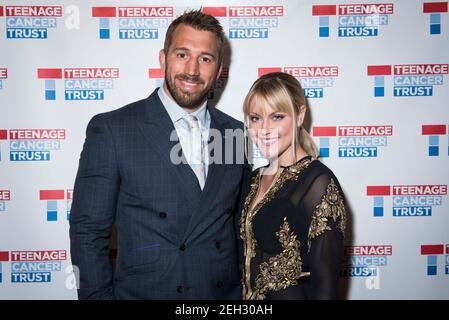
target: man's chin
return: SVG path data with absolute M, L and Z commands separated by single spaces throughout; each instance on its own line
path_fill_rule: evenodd
M 193 96 L 189 94 L 187 94 L 183 92 L 180 96 L 178 93 L 176 97 L 174 97 L 176 102 L 182 107 L 188 109 L 195 109 L 205 102 L 207 99 L 207 94 L 197 94 Z

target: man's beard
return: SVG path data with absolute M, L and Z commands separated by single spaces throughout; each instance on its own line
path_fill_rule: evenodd
M 190 109 L 194 109 L 196 108 L 206 101 L 208 93 L 210 89 L 214 84 L 214 81 L 208 86 L 202 90 L 196 93 L 190 94 L 192 93 L 182 91 L 176 84 L 174 80 L 173 83 L 167 74 L 165 76 L 165 82 L 167 85 L 168 90 L 173 98 L 177 103 L 177 104 L 183 108 Z M 184 74 L 175 75 L 175 79 L 178 79 L 182 81 L 187 81 L 198 84 L 204 84 L 204 81 L 198 76 L 191 76 Z

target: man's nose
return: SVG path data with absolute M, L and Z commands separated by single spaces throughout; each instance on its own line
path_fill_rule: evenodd
M 190 75 L 199 75 L 199 64 L 198 59 L 194 58 L 190 58 L 192 59 L 189 59 L 186 65 L 186 69 L 185 72 Z

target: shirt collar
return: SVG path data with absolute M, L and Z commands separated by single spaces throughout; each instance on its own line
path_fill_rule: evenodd
M 158 90 L 158 95 L 169 115 L 173 123 L 175 123 L 189 113 L 187 112 L 181 107 L 170 97 L 168 95 L 165 91 L 162 85 Z M 201 107 L 191 114 L 197 117 L 202 127 L 206 127 L 208 113 L 207 110 L 207 99 L 201 106 Z

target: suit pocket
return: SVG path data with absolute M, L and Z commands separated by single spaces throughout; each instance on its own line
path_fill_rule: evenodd
M 130 253 L 129 258 L 123 271 L 126 275 L 138 274 L 156 271 L 158 269 L 161 247 L 160 243 L 151 243 L 146 245 L 138 246 L 132 248 Z

